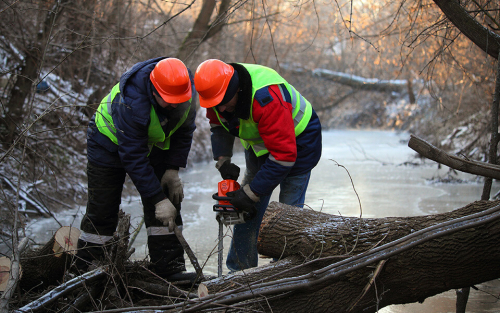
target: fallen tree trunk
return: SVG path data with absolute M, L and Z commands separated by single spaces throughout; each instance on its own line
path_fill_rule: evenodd
M 347 85 L 353 88 L 363 90 L 367 90 L 383 92 L 401 92 L 407 90 L 408 86 L 408 82 L 405 80 L 387 80 L 375 79 L 367 78 L 345 73 L 332 71 L 325 69 L 316 69 L 312 71 L 312 75 L 327 79 L 344 85 Z
M 166 289 L 159 288 L 153 280 L 143 272 L 132 273 L 127 267 L 121 278 L 115 277 L 109 281 L 113 285 L 104 288 L 118 291 L 110 295 L 106 290 L 98 310 L 102 312 L 150 312 L 154 310 L 170 310 L 188 312 L 229 309 L 286 312 L 374 312 L 388 305 L 422 301 L 429 297 L 447 290 L 473 285 L 500 277 L 500 248 L 497 243 L 500 239 L 500 201 L 478 201 L 451 212 L 427 216 L 369 219 L 364 219 L 331 215 L 272 202 L 266 211 L 259 238 L 260 252 L 272 257 L 287 256 L 278 262 L 226 276 L 200 284 L 198 300 L 187 293 L 175 296 Z M 57 303 L 41 298 L 38 304 L 30 304 L 28 310 L 52 307 L 55 311 Z M 62 286 L 51 298 L 60 297 Z M 140 281 L 151 283 L 147 289 Z M 78 287 L 80 296 L 85 290 Z M 58 305 L 68 305 L 64 300 Z
M 296 208 L 273 202 L 268 208 L 259 234 L 259 252 L 272 257 L 288 256 L 281 261 L 262 267 L 203 283 L 199 289 L 199 294 L 212 304 L 198 304 L 196 309 L 232 304 L 252 299 L 255 303 L 245 305 L 254 308 L 256 300 L 261 308 L 275 312 L 374 312 L 383 307 L 394 304 L 412 303 L 451 289 L 466 287 L 500 277 L 500 248 L 497 243 L 500 238 L 500 201 L 478 201 L 455 211 L 441 214 L 413 217 L 370 219 L 347 218 Z
M 363 218 L 334 215 L 323 213 L 308 209 L 301 209 L 273 201 L 268 207 L 261 225 L 258 241 L 258 250 L 260 254 L 275 258 L 286 257 L 292 255 L 301 255 L 305 259 L 312 259 L 330 256 L 355 255 L 370 250 L 377 246 L 391 242 L 417 231 L 448 221 L 473 214 L 489 208 L 488 204 L 480 205 L 474 204 L 446 213 L 432 215 L 404 217 Z

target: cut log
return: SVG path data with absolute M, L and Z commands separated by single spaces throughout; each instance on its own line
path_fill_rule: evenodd
M 68 226 L 63 226 L 56 232 L 53 238 L 53 246 L 52 251 L 56 254 L 53 256 L 60 257 L 64 252 L 71 255 L 75 255 L 77 251 L 77 245 L 78 239 L 80 235 L 80 230 L 74 227 Z
M 9 258 L 5 257 L 1 257 L 0 260 L 0 292 L 6 291 L 5 290 L 5 286 L 6 288 L 9 279 L 9 275 L 11 266 L 11 262 Z
M 197 304 L 197 309 L 237 304 L 252 308 L 257 300 L 264 299 L 259 304 L 278 312 L 374 312 L 388 305 L 421 302 L 428 297 L 453 289 L 465 287 L 500 278 L 500 247 L 496 244 L 500 239 L 500 201 L 479 201 L 448 213 L 425 216 L 372 219 L 347 218 L 293 207 L 274 202 L 270 204 L 264 217 L 259 236 L 259 253 L 274 257 L 286 256 L 283 260 L 260 267 L 202 283 L 198 294 L 205 297 L 207 304 Z M 243 302 L 251 299 L 253 304 Z
M 11 259 L 7 257 L 1 257 L 0 260 L 0 292 L 2 292 L 6 289 L 9 279 L 10 272 L 11 268 Z M 20 268 L 21 273 L 22 275 L 22 268 Z
M 9 303 L 14 293 L 14 291 L 18 285 L 18 282 L 21 276 L 20 256 L 26 248 L 28 244 L 28 237 L 25 237 L 19 241 L 17 237 L 14 240 L 13 250 L 10 265 L 8 277 L 8 281 L 0 297 L 0 312 L 8 312 L 9 308 Z
M 23 277 L 20 282 L 20 287 L 25 290 L 40 289 L 53 285 L 59 285 L 62 281 L 63 275 L 68 268 L 76 251 L 77 243 L 80 233 L 80 229 L 73 227 L 65 226 L 60 228 L 48 242 L 42 248 L 27 250 L 22 256 L 21 263 L 24 273 Z

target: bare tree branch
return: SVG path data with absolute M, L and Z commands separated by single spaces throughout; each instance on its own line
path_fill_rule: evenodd
M 468 38 L 489 55 L 497 59 L 500 48 L 500 36 L 483 26 L 470 15 L 460 4 L 457 0 L 433 0 L 434 2 L 455 26 Z
M 413 135 L 411 137 L 408 146 L 423 156 L 432 160 L 450 167 L 457 170 L 468 173 L 496 179 L 500 179 L 500 166 L 483 162 L 466 160 L 456 156 L 450 155 L 425 141 Z

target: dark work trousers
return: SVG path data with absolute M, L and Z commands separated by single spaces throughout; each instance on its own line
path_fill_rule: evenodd
M 87 168 L 88 186 L 88 199 L 86 211 L 81 223 L 81 229 L 82 233 L 78 242 L 78 249 L 76 265 L 80 269 L 85 269 L 91 261 L 95 259 L 102 260 L 106 255 L 106 246 L 116 229 L 118 222 L 118 215 L 122 192 L 126 174 L 125 170 L 121 168 L 98 167 L 88 162 Z M 161 276 L 167 276 L 185 270 L 184 252 L 182 246 L 174 233 L 168 231 L 168 228 L 155 218 L 155 205 L 148 199 L 142 198 L 145 225 L 148 233 L 148 245 L 152 270 Z M 166 164 L 159 164 L 153 167 L 156 175 L 160 181 L 166 168 Z M 182 228 L 182 219 L 180 215 L 180 204 L 176 205 L 178 213 L 175 223 Z M 168 190 L 163 191 L 168 197 Z

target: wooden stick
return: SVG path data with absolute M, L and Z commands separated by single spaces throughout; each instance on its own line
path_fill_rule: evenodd
M 153 283 L 142 281 L 136 279 L 131 281 L 129 288 L 132 286 L 140 289 L 144 291 L 149 293 L 154 294 L 161 296 L 175 297 L 196 298 L 198 297 L 197 294 L 184 291 L 176 288 L 172 284 L 165 285 Z
M 408 146 L 423 156 L 427 158 L 457 170 L 468 173 L 496 179 L 500 179 L 500 166 L 493 164 L 477 161 L 472 161 L 463 159 L 456 156 L 450 155 L 427 142 L 413 135 L 411 135 Z
M 42 216 L 47 218 L 51 216 L 51 213 L 49 209 L 35 199 L 31 198 L 27 192 L 21 189 L 19 191 L 19 196 L 32 205 Z M 15 191 L 17 189 L 16 188 L 12 182 L 6 177 L 2 175 L 1 175 L 4 181 L 9 185 L 11 189 Z
M 374 271 L 373 275 L 368 283 L 363 290 L 362 294 L 360 295 L 356 301 L 352 304 L 348 310 L 348 312 L 351 312 L 352 310 L 366 294 L 373 284 L 374 284 L 376 277 L 377 279 L 383 267 L 387 260 L 385 259 L 381 260 L 377 266 L 375 271 Z
M 84 284 L 99 279 L 107 273 L 108 266 L 105 267 L 101 267 L 74 278 L 59 286 L 55 288 L 51 291 L 47 293 L 40 298 L 24 306 L 13 312 L 14 313 L 34 312 L 47 309 L 44 307 L 54 302 L 61 297 L 67 294 L 80 287 Z
M 134 243 L 136 238 L 140 232 L 141 229 L 144 223 L 144 216 L 143 216 L 140 222 L 134 232 L 129 241 L 128 250 L 130 251 L 132 248 L 133 243 Z
M 181 231 L 175 223 L 174 224 L 174 232 L 179 240 L 184 250 L 187 254 L 190 260 L 198 275 L 198 279 L 200 280 L 204 280 L 204 276 L 202 272 L 202 270 L 199 264 L 195 255 L 191 249 L 189 245 L 185 239 Z
M 71 304 L 70 303 L 68 309 L 63 313 L 71 313 L 82 312 L 84 308 L 92 299 L 96 297 L 100 294 L 102 294 L 103 289 L 103 285 L 97 284 L 90 288 L 84 289 L 84 290 Z

